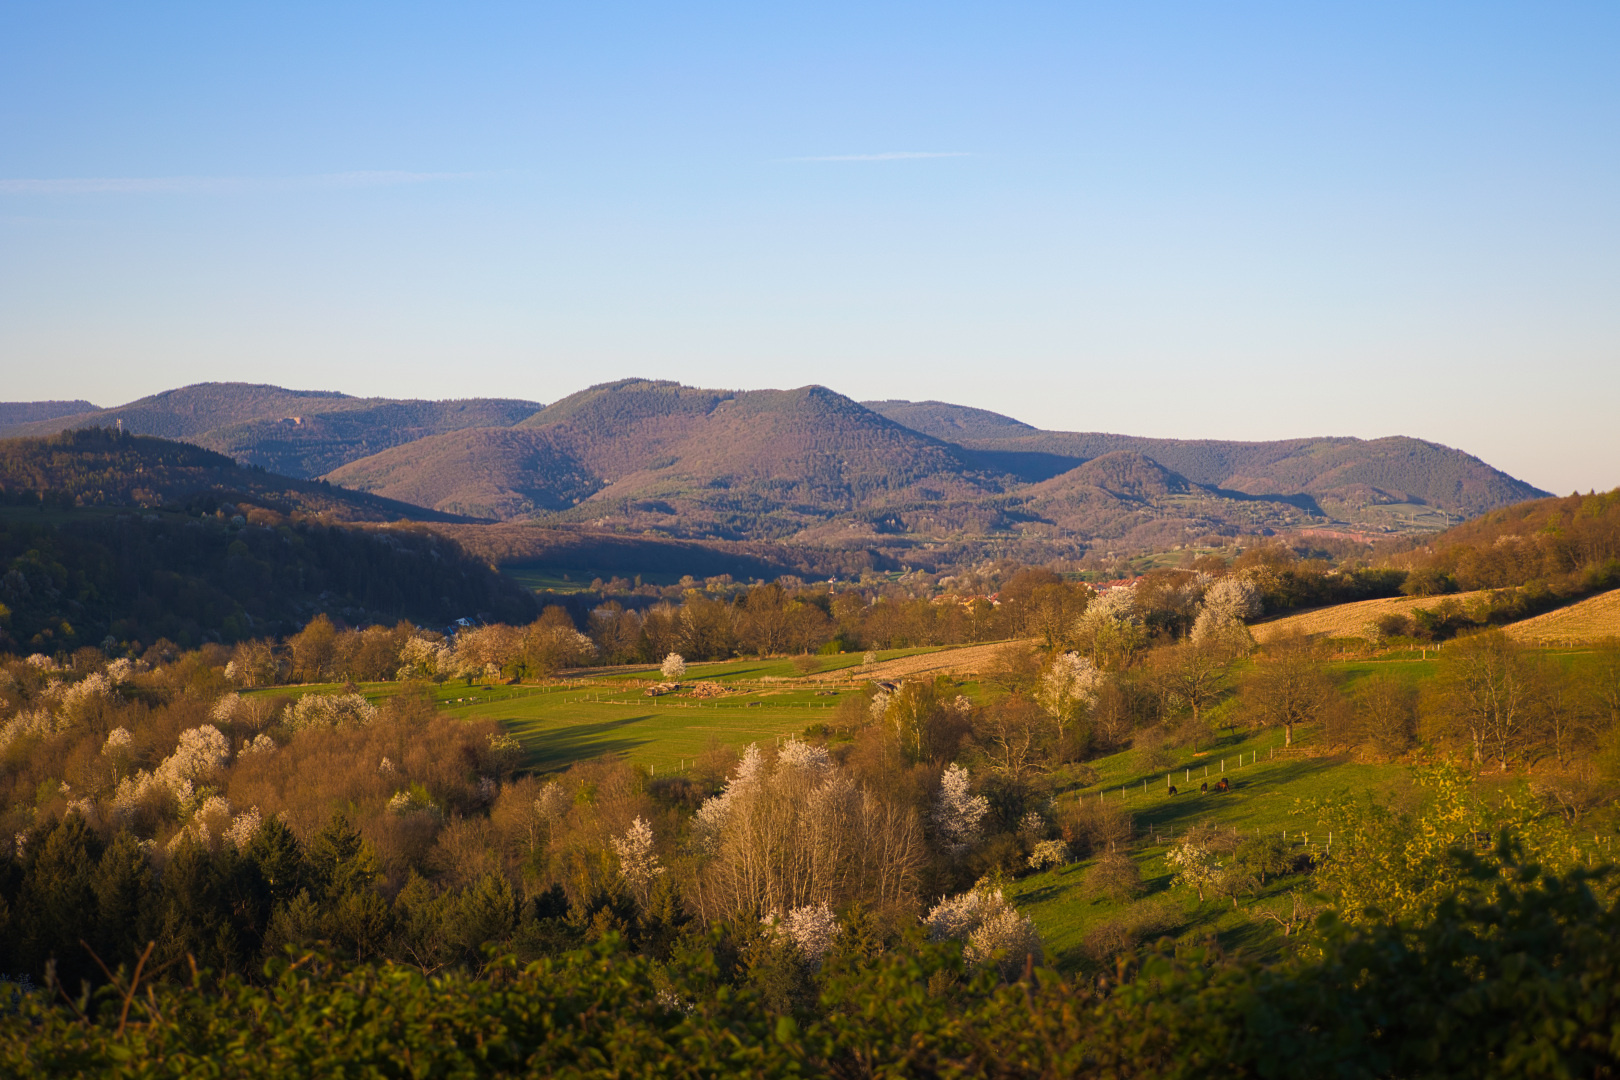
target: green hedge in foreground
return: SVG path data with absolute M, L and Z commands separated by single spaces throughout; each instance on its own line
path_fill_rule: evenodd
M 1312 958 L 1270 968 L 1220 962 L 1200 950 L 1157 954 L 1110 989 L 1083 988 L 1041 970 L 1012 985 L 962 973 L 959 956 L 944 948 L 889 955 L 864 968 L 827 973 L 819 1003 L 798 1015 L 774 1015 L 751 992 L 722 985 L 709 958 L 666 966 L 605 943 L 594 950 L 520 968 L 496 961 L 482 973 L 429 976 L 395 965 L 338 966 L 313 956 L 288 964 L 262 985 L 231 978 L 136 993 L 127 1000 L 115 986 L 77 1004 L 33 995 L 0 1018 L 0 1075 L 149 1077 L 818 1076 L 849 1077 L 1612 1077 L 1620 1066 L 1620 907 L 1598 899 L 1585 873 L 1558 880 L 1518 867 L 1513 880 L 1476 881 L 1422 925 L 1353 931 L 1330 921 L 1318 926 Z

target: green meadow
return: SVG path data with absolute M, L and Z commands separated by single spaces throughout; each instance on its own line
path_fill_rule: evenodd
M 1203 747 L 1173 750 L 1173 765 L 1148 769 L 1137 751 L 1125 751 L 1052 776 L 1059 810 L 1075 802 L 1105 803 L 1130 815 L 1135 838 L 1130 853 L 1142 875 L 1144 893 L 1124 905 L 1090 895 L 1083 882 L 1092 860 L 1011 879 L 1005 888 L 1018 907 L 1033 918 L 1045 938 L 1051 962 L 1068 971 L 1083 965 L 1085 936 L 1102 924 L 1151 907 L 1163 931 L 1176 939 L 1265 954 L 1283 946 L 1276 924 L 1254 917 L 1258 906 L 1289 907 L 1288 892 L 1307 888 L 1300 874 L 1273 880 L 1234 908 L 1230 899 L 1211 895 L 1201 903 L 1190 888 L 1173 888 L 1165 857 L 1173 840 L 1203 821 L 1234 828 L 1245 835 L 1277 836 L 1298 853 L 1318 851 L 1330 841 L 1308 809 L 1313 800 L 1354 795 L 1402 802 L 1412 796 L 1410 767 L 1354 763 L 1343 757 L 1283 753 L 1281 732 L 1221 726 L 1234 706 L 1228 700 L 1210 714 L 1218 732 Z M 579 761 L 610 753 L 658 774 L 680 771 L 716 741 L 733 748 L 802 733 L 813 725 L 833 722 L 838 701 L 859 691 L 853 678 L 829 686 L 807 679 L 792 659 L 741 660 L 689 665 L 683 683 L 716 682 L 728 689 L 724 697 L 645 696 L 642 686 L 661 677 L 656 666 L 609 669 L 541 685 L 443 683 L 429 690 L 446 715 L 495 719 L 521 742 L 533 769 L 553 772 Z M 1420 684 L 1436 675 L 1437 660 L 1413 656 L 1332 664 L 1347 691 L 1377 673 Z M 818 657 L 817 673 L 835 673 L 859 666 L 861 654 Z M 378 701 L 403 689 L 398 683 L 363 685 L 364 694 Z M 328 684 L 257 692 L 333 692 L 339 687 Z M 969 682 L 960 691 L 980 701 L 995 690 Z M 1224 776 L 1232 786 L 1228 793 L 1199 792 Z M 937 649 L 882 651 L 881 661 Z M 1299 732 L 1301 745 L 1309 747 L 1311 731 Z
M 1083 880 L 1094 859 L 1008 881 L 1006 893 L 1040 927 L 1052 963 L 1072 971 L 1084 958 L 1082 944 L 1088 932 L 1136 907 L 1153 907 L 1169 918 L 1168 934 L 1181 940 L 1214 942 L 1224 948 L 1267 951 L 1278 946 L 1276 925 L 1254 918 L 1253 906 L 1287 905 L 1286 893 L 1304 886 L 1298 875 L 1271 881 L 1254 897 L 1242 897 L 1236 910 L 1229 899 L 1211 895 L 1201 903 L 1191 888 L 1171 888 L 1172 871 L 1164 860 L 1172 842 L 1203 821 L 1234 828 L 1244 835 L 1277 836 L 1297 852 L 1318 851 L 1330 841 L 1305 807 L 1314 800 L 1356 793 L 1388 798 L 1411 786 L 1411 770 L 1405 766 L 1355 764 L 1336 757 L 1273 756 L 1281 747 L 1281 733 L 1267 731 L 1224 738 L 1202 751 L 1180 750 L 1172 767 L 1145 770 L 1132 750 L 1090 762 L 1097 780 L 1061 794 L 1059 802 L 1105 803 L 1130 815 L 1136 840 L 1130 853 L 1141 874 L 1145 892 L 1126 905 L 1089 895 Z M 1199 792 L 1205 782 L 1212 788 L 1224 776 L 1232 789 L 1225 793 Z M 1179 791 L 1169 796 L 1167 778 Z

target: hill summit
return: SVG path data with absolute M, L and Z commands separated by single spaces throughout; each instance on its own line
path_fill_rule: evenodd
M 633 377 L 600 384 L 545 405 L 522 400 L 404 401 L 236 383 L 201 384 L 154 395 L 120 407 L 69 412 L 76 403 L 0 404 L 0 436 L 118 425 L 126 431 L 183 440 L 292 477 L 312 478 L 446 514 L 701 539 L 793 540 L 819 544 L 858 543 L 877 535 L 939 541 L 1043 538 L 1149 547 L 1179 544 L 1199 536 L 1330 527 L 1389 532 L 1433 529 L 1544 493 L 1458 450 L 1406 436 L 1371 440 L 1337 437 L 1256 442 L 1156 439 L 1101 433 L 1045 431 L 992 411 L 936 401 L 856 401 L 823 386 L 742 392 Z

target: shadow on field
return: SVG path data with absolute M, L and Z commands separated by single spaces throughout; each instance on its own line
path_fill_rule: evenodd
M 1189 784 L 1176 779 L 1175 784 L 1180 790 L 1176 796 L 1166 795 L 1162 773 L 1158 774 L 1157 788 L 1150 777 L 1146 796 L 1141 793 L 1141 776 L 1136 777 L 1134 794 L 1129 794 L 1122 802 L 1109 801 L 1134 817 L 1139 829 L 1146 826 L 1182 828 L 1222 811 L 1234 808 L 1227 805 L 1270 792 L 1329 770 L 1339 764 L 1338 759 L 1324 757 L 1291 761 L 1228 771 L 1224 776 L 1229 781 L 1231 790 L 1224 793 L 1200 793 L 1199 786 L 1205 781 L 1196 775 Z M 1208 782 L 1213 790 L 1217 777 L 1212 773 Z
M 615 733 L 621 728 L 651 719 L 651 714 L 639 714 L 596 723 L 577 723 L 557 728 L 513 732 L 529 754 L 530 764 L 541 769 L 559 768 L 581 760 L 606 755 L 624 754 L 646 744 L 650 739 Z

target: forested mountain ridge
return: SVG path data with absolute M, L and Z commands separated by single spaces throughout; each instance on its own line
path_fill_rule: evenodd
M 938 402 L 890 401 L 867 402 L 868 407 L 910 427 L 971 450 L 996 454 L 1048 455 L 1080 462 L 1123 450 L 1141 453 L 1199 485 L 1254 496 L 1311 496 L 1328 511 L 1344 515 L 1372 505 L 1406 503 L 1430 505 L 1462 517 L 1549 494 L 1495 469 L 1472 455 L 1432 442 L 1400 436 L 1368 440 L 1350 437 L 1330 437 L 1257 442 L 1160 439 L 1101 433 L 1045 431 L 995 413 Z
M 31 417 L 25 411 L 48 403 L 0 403 L 0 437 L 39 436 L 85 427 L 119 427 L 132 433 L 186 441 L 287 476 L 308 480 L 348 462 L 415 439 L 465 428 L 513 425 L 541 408 L 538 403 L 511 399 L 475 399 L 435 401 L 358 398 L 336 392 L 288 390 L 274 386 L 242 383 L 204 383 L 155 394 L 115 408 L 98 409 L 82 401 L 83 411 Z M 8 409 L 23 415 L 8 420 Z
M 511 504 L 524 504 L 564 522 L 612 523 L 729 539 L 788 536 L 842 514 L 896 514 L 958 502 L 976 502 L 1003 491 L 1002 478 L 976 470 L 955 447 L 896 424 L 823 387 L 740 392 L 698 390 L 666 382 L 627 380 L 582 391 L 539 412 L 513 430 L 441 435 L 343 466 L 328 475 L 334 482 L 399 498 L 434 497 L 435 507 L 498 517 Z M 545 463 L 538 471 L 524 468 L 524 459 Z
M 625 379 L 591 387 L 545 406 L 519 400 L 395 401 L 245 384 L 204 384 L 158 394 L 123 407 L 14 425 L 1 431 L 40 431 L 122 422 L 124 429 L 182 439 L 291 476 L 325 476 L 336 484 L 448 514 L 719 540 L 786 540 L 831 547 L 908 538 L 919 544 L 1023 541 L 1132 549 L 1170 546 L 1203 537 L 1327 527 L 1377 532 L 1437 530 L 1460 519 L 1545 494 L 1463 452 L 1414 438 L 1320 438 L 1257 442 L 1157 439 L 1107 434 L 1045 431 L 992 412 L 939 402 L 880 401 L 864 405 L 819 385 L 789 390 L 726 391 L 651 379 Z
M 0 440 L 0 503 L 65 507 L 162 507 L 206 504 L 210 510 L 227 501 L 244 509 L 257 505 L 281 513 L 299 513 L 349 521 L 465 521 L 469 519 L 360 492 L 346 491 L 321 481 L 294 479 L 239 465 L 227 456 L 186 443 L 89 427 L 49 437 Z
M 242 467 L 220 454 L 188 444 L 92 427 L 45 438 L 0 440 L 0 649 L 51 653 L 103 642 L 168 638 L 184 645 L 287 632 L 320 611 L 352 624 L 407 619 L 441 626 L 460 617 L 532 617 L 532 597 L 451 540 L 419 527 L 367 529 L 358 523 L 468 521 L 407 504 Z
M 11 426 L 49 420 L 64 416 L 70 416 L 96 411 L 96 406 L 85 400 L 67 401 L 0 402 L 0 432 Z
M 321 611 L 349 624 L 391 623 L 401 619 L 440 628 L 461 617 L 525 621 L 538 612 L 531 595 L 448 540 L 423 529 L 367 528 L 285 520 L 256 509 L 244 520 L 211 513 L 93 514 L 82 510 L 38 519 L 29 514 L 0 515 L 0 651 L 55 654 L 106 641 L 151 643 L 162 637 L 191 648 L 206 642 L 288 634 Z
M 730 392 L 631 378 L 592 387 L 534 413 L 509 433 L 460 433 L 423 439 L 330 472 L 333 481 L 458 513 L 646 530 L 699 538 L 797 540 L 821 544 L 903 534 L 925 537 L 1039 536 L 1147 547 L 1184 542 L 1189 537 L 1340 524 L 1406 529 L 1422 514 L 1437 528 L 1445 522 L 1541 493 L 1468 455 L 1418 439 L 1305 439 L 1263 443 L 1167 440 L 1041 431 L 1000 414 L 941 403 L 879 402 L 866 406 L 818 385 L 787 391 Z

